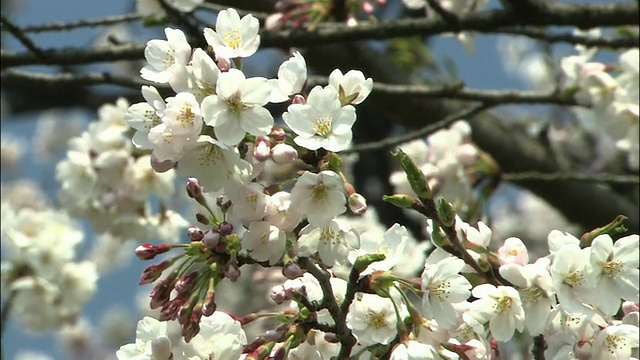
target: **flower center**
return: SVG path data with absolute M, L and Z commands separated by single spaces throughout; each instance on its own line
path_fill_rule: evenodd
M 250 106 L 248 106 L 242 102 L 242 99 L 237 95 L 233 95 L 227 102 L 230 113 L 231 112 L 234 114 L 239 115 L 243 113 L 245 109 L 246 109 Z
M 220 159 L 222 155 L 217 146 L 213 145 L 207 145 L 198 157 L 198 162 L 201 167 L 207 167 L 214 166 Z
M 522 299 L 524 303 L 536 303 L 543 297 L 543 293 L 541 289 L 539 288 L 530 288 L 528 289 L 522 293 Z
M 429 288 L 430 294 L 436 297 L 440 302 L 444 302 L 449 296 L 449 288 L 451 287 L 451 283 L 450 282 L 445 280 L 442 280 L 437 282 L 430 285 Z
M 161 119 L 160 118 L 154 110 L 146 110 L 144 113 L 143 117 L 145 118 L 145 122 L 144 128 L 148 130 L 160 124 L 161 123 Z
M 620 336 L 612 335 L 608 335 L 605 340 L 606 345 L 608 350 L 611 354 L 614 354 L 627 347 L 626 340 L 624 337 Z
M 381 313 L 376 312 L 369 310 L 366 316 L 366 322 L 368 325 L 373 327 L 377 329 L 386 326 L 386 321 L 384 315 Z
M 584 284 L 584 275 L 579 271 L 575 271 L 573 272 L 565 275 L 564 279 L 563 279 L 566 284 L 572 287 L 576 286 L 580 286 Z
M 223 35 L 223 42 L 229 47 L 235 50 L 235 49 L 239 48 L 242 42 L 241 34 L 239 30 L 237 29 L 232 29 L 234 30 L 226 31 Z
M 317 134 L 325 138 L 329 133 L 331 129 L 332 121 L 332 115 L 319 114 L 314 121 L 312 127 Z
M 603 271 L 604 275 L 610 278 L 617 278 L 623 274 L 624 267 L 621 261 L 610 261 L 610 262 L 603 264 Z
M 163 58 L 163 63 L 166 68 L 168 68 L 174 64 L 175 62 L 175 50 L 173 49 L 169 49 L 166 54 L 164 60 Z
M 178 120 L 183 128 L 185 128 L 193 122 L 195 118 L 195 114 L 192 111 L 190 106 L 186 105 L 182 107 L 180 115 L 178 116 Z
M 497 300 L 493 306 L 494 310 L 495 313 L 500 314 L 504 313 L 507 309 L 508 310 L 511 306 L 512 299 L 508 296 L 504 295 L 497 299 Z
M 322 183 L 318 183 L 318 184 L 314 186 L 311 190 L 311 196 L 313 201 L 320 204 L 324 203 L 325 199 L 326 199 L 328 194 L 328 190 L 326 186 Z
M 321 230 L 320 239 L 322 242 L 326 244 L 331 243 L 334 245 L 337 243 L 336 238 L 336 233 L 332 228 L 328 227 L 323 227 Z

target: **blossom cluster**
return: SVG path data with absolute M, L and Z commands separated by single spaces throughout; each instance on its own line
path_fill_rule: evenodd
M 77 224 L 73 223 L 68 214 L 49 208 L 39 209 L 18 206 L 2 199 L 2 224 L 0 229 L 3 251 L 2 274 L 3 291 L 13 298 L 13 311 L 26 330 L 39 331 L 59 328 L 66 324 L 75 322 L 82 311 L 84 304 L 93 297 L 96 290 L 99 274 L 95 263 L 90 260 L 79 260 L 75 249 L 83 239 L 83 232 Z
M 639 70 L 639 52 L 638 48 L 628 50 L 620 54 L 617 65 L 609 65 L 591 60 L 597 53 L 597 48 L 590 48 L 578 47 L 579 54 L 566 57 L 562 60 L 561 65 L 565 81 L 564 88 L 582 105 L 588 105 L 588 108 L 575 108 L 574 111 L 587 130 L 598 137 L 603 137 L 614 143 L 617 149 L 627 154 L 628 167 L 633 170 L 639 170 L 640 164 L 639 125 L 640 121 Z
M 71 215 L 81 218 L 87 218 L 98 233 L 108 235 L 102 238 L 118 244 L 130 239 L 143 239 L 158 238 L 168 242 L 175 241 L 180 230 L 186 227 L 187 223 L 178 213 L 170 210 L 157 212 L 149 199 L 156 197 L 165 203 L 170 201 L 175 191 L 175 171 L 159 173 L 150 168 L 150 155 L 136 153 L 129 136 L 130 127 L 124 119 L 129 105 L 125 99 L 119 99 L 115 105 L 106 104 L 98 110 L 98 120 L 93 122 L 86 131 L 70 140 L 66 157 L 56 166 L 56 176 L 61 185 L 59 196 L 60 203 Z
M 519 333 L 549 339 L 545 355 L 550 358 L 626 358 L 638 352 L 638 234 L 613 240 L 619 229 L 618 222 L 577 238 L 556 230 L 548 235 L 550 255 L 530 262 L 527 248 L 519 238 L 507 238 L 495 252 L 488 247 L 493 233 L 484 223 L 468 224 L 456 215 L 455 207 L 437 193 L 463 203 L 472 196 L 465 170 L 476 162 L 479 151 L 469 144 L 470 127 L 462 121 L 431 136 L 427 142 L 417 142 L 394 154 L 399 159 L 406 180 L 393 181 L 407 193 L 388 196 L 384 200 L 428 217 L 427 231 L 435 248 L 426 259 L 413 253 L 420 263 L 415 274 L 401 273 L 412 240 L 407 229 L 396 223 L 381 233 L 358 232 L 344 216 L 349 208 L 355 216 L 366 210 L 366 204 L 342 171 L 338 153 L 350 147 L 357 105 L 366 99 L 373 86 L 361 71 L 332 71 L 327 85 L 306 89 L 307 70 L 303 54 L 296 52 L 279 67 L 277 79 L 245 76 L 241 59 L 253 55 L 259 47 L 258 22 L 251 14 L 241 18 L 234 9 L 219 12 L 215 30 L 206 28 L 203 33 L 211 51 L 192 49 L 181 30 L 165 28 L 166 40 L 150 40 L 145 51 L 147 62 L 140 75 L 150 81 L 171 86 L 176 95 L 165 98 L 152 86 L 142 87 L 143 102 L 130 105 L 124 118 L 134 130 L 133 145 L 150 153 L 151 167 L 160 174 L 174 169 L 186 178 L 186 194 L 200 205 L 197 221 L 186 230 L 187 242 L 138 245 L 135 252 L 140 260 L 162 259 L 144 270 L 139 284 L 155 284 L 150 294 L 150 308 L 159 310 L 158 320 L 149 317 L 139 321 L 136 343 L 124 345 L 117 353 L 119 359 L 200 359 L 204 358 L 291 359 L 324 359 L 356 356 L 397 359 L 487 359 L 500 353 L 499 343 L 510 341 Z M 219 310 L 216 300 L 217 287 L 224 281 L 236 282 L 242 275 L 242 267 L 250 265 L 282 269 L 283 281 L 272 288 L 270 295 L 275 307 L 272 312 L 231 315 Z M 243 327 L 265 316 L 277 320 L 277 325 L 250 341 Z M 290 101 L 280 127 L 266 105 Z M 173 334 L 170 327 L 179 327 L 180 339 Z

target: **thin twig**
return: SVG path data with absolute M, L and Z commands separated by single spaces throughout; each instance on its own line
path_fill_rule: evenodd
M 6 28 L 12 35 L 18 39 L 20 43 L 24 46 L 41 60 L 47 63 L 47 58 L 41 49 L 36 46 L 30 38 L 25 35 L 23 31 L 6 18 L 5 16 L 0 17 L 0 22 L 3 28 Z
M 572 44 L 578 44 L 590 47 L 601 47 L 614 49 L 617 48 L 627 48 L 638 47 L 640 38 L 636 37 L 596 37 L 580 35 L 569 33 L 556 33 L 556 34 L 546 31 L 528 28 L 503 28 L 491 32 L 502 34 L 519 35 L 552 43 L 561 42 Z
M 459 112 L 452 114 L 437 122 L 423 127 L 404 135 L 389 137 L 379 141 L 358 144 L 349 149 L 343 151 L 340 153 L 344 154 L 377 150 L 392 147 L 403 143 L 422 138 L 436 131 L 445 127 L 458 120 L 473 116 L 485 110 L 495 106 L 495 104 L 486 104 L 482 103 L 471 106 Z
M 508 173 L 502 174 L 501 177 L 503 180 L 516 182 L 521 181 L 562 181 L 571 180 L 587 182 L 597 182 L 621 184 L 629 184 L 636 185 L 640 184 L 640 175 L 632 175 L 605 173 L 595 173 L 591 174 L 587 173 L 565 172 L 545 173 L 531 171 L 530 172 Z
M 66 31 L 84 27 L 90 27 L 105 26 L 124 22 L 128 22 L 138 20 L 142 18 L 140 14 L 136 13 L 130 13 L 126 14 L 110 16 L 100 18 L 80 20 L 76 22 L 57 22 L 45 24 L 25 26 L 20 29 L 26 33 L 36 33 L 52 31 Z

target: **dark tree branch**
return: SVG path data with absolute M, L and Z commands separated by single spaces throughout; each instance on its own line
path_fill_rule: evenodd
M 640 21 L 637 16 L 638 4 L 580 5 L 570 5 L 558 3 L 551 3 L 544 6 L 545 10 L 536 16 L 525 16 L 505 10 L 494 10 L 485 12 L 471 13 L 460 16 L 454 24 L 438 18 L 414 19 L 406 19 L 381 22 L 377 24 L 365 24 L 354 27 L 342 27 L 320 28 L 314 31 L 296 30 L 285 30 L 277 32 L 261 32 L 261 47 L 304 47 L 310 44 L 318 45 L 332 43 L 341 43 L 367 39 L 372 40 L 379 40 L 416 35 L 425 36 L 451 32 L 472 31 L 492 32 L 497 29 L 512 26 L 573 26 L 582 28 L 631 25 L 637 25 Z M 30 53 L 24 53 L 2 50 L 0 57 L 3 69 L 9 67 L 41 64 L 54 65 L 67 65 L 120 60 L 142 59 L 145 44 L 130 44 L 110 47 L 98 47 L 90 49 L 67 48 L 44 51 L 46 61 Z
M 55 31 L 66 31 L 86 27 L 106 26 L 124 22 L 136 21 L 142 18 L 138 13 L 130 13 L 128 14 L 116 15 L 93 19 L 85 19 L 74 22 L 57 22 L 46 24 L 25 26 L 21 28 L 24 33 L 35 33 Z
M 25 35 L 23 31 L 6 18 L 4 16 L 0 17 L 0 21 L 2 28 L 8 30 L 12 35 L 18 39 L 21 44 L 25 47 L 37 58 L 43 61 L 47 61 L 46 57 L 42 50 L 36 46 L 30 38 Z
M 640 39 L 637 37 L 593 37 L 568 33 L 552 33 L 547 31 L 536 29 L 520 27 L 513 27 L 509 28 L 499 29 L 491 32 L 494 33 L 512 35 L 519 35 L 551 43 L 562 42 L 572 44 L 578 44 L 590 47 L 598 47 L 614 49 L 621 48 L 627 48 L 638 47 Z
M 597 182 L 613 184 L 625 184 L 636 185 L 640 184 L 640 175 L 611 174 L 609 173 L 596 173 L 592 174 L 584 173 L 567 172 L 545 173 L 530 171 L 529 172 L 511 173 L 507 173 L 500 175 L 503 180 L 514 182 L 531 181 L 538 181 L 553 182 L 570 180 L 574 181 L 591 182 Z

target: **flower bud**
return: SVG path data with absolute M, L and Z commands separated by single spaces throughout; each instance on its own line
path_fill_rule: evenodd
M 192 225 L 188 228 L 187 232 L 188 236 L 191 241 L 199 241 L 203 239 L 204 235 L 204 233 L 197 227 Z
M 241 271 L 237 264 L 234 264 L 226 263 L 223 269 L 223 273 L 225 277 L 229 278 L 230 281 L 235 282 L 240 277 L 241 273 Z
M 270 297 L 277 305 L 281 304 L 288 299 L 286 292 L 283 286 L 282 285 L 279 285 L 275 286 L 271 289 Z
M 186 294 L 196 279 L 198 275 L 195 271 L 188 274 L 181 276 L 176 282 L 174 286 L 174 289 L 180 294 L 186 295 Z
M 170 297 L 171 292 L 173 288 L 173 281 L 167 281 L 170 279 L 165 279 L 157 284 L 150 293 L 151 300 L 150 303 L 150 308 L 155 309 L 166 304 Z
M 367 209 L 367 205 L 366 200 L 361 194 L 357 193 L 352 193 L 349 197 L 348 202 L 349 208 L 354 214 L 358 215 L 362 215 Z
M 383 201 L 387 202 L 400 208 L 404 208 L 409 209 L 415 206 L 419 205 L 419 201 L 410 195 L 404 194 L 396 194 L 392 195 L 383 195 Z
M 298 159 L 298 154 L 296 150 L 292 146 L 285 144 L 280 143 L 274 146 L 271 150 L 271 157 L 274 162 L 278 164 L 287 164 L 292 162 Z
M 265 30 L 269 31 L 273 31 L 280 30 L 282 27 L 284 23 L 284 14 L 280 13 L 275 13 L 270 15 L 266 18 L 264 28 L 265 26 Z
M 202 189 L 198 179 L 193 177 L 189 177 L 187 181 L 186 188 L 187 193 L 190 198 L 197 199 L 203 197 Z
M 289 279 L 293 279 L 301 277 L 303 274 L 302 269 L 296 264 L 292 262 L 290 262 L 290 263 L 284 266 L 282 272 L 285 277 Z
M 373 6 L 370 2 L 366 1 L 365 1 L 361 3 L 361 6 L 362 10 L 365 14 L 369 15 L 373 14 L 374 10 Z
M 214 250 L 219 243 L 220 241 L 221 236 L 219 232 L 214 230 L 210 230 L 205 233 L 204 234 L 202 241 L 204 245 L 208 248 L 212 250 Z
M 182 337 L 184 338 L 185 342 L 189 343 L 199 332 L 200 330 L 199 322 L 197 321 L 189 321 L 187 324 L 183 325 L 181 332 Z
M 222 211 L 224 213 L 229 209 L 232 204 L 230 200 L 224 195 L 218 195 L 220 196 L 216 197 L 216 204 Z
M 152 265 L 146 268 L 143 272 L 139 283 L 140 285 L 147 284 L 153 282 L 159 278 L 164 270 L 171 266 L 175 262 L 177 258 L 171 258 L 164 261 L 156 265 Z
M 282 127 L 273 127 L 269 135 L 269 137 L 272 141 L 276 142 L 280 142 L 284 141 L 286 137 L 286 133 Z
M 207 292 L 205 296 L 204 303 L 202 310 L 202 314 L 207 317 L 212 315 L 216 310 L 217 309 L 217 305 L 215 302 L 215 291 L 213 287 L 210 287 Z
M 209 218 L 205 215 L 201 213 L 197 213 L 196 216 L 196 220 L 202 224 L 204 225 L 208 225 L 210 223 Z
M 437 204 L 437 212 L 438 216 L 444 225 L 448 227 L 453 227 L 455 223 L 456 211 L 452 204 L 447 201 L 447 200 L 443 198 L 439 198 Z
M 324 340 L 330 343 L 334 343 L 335 344 L 339 343 L 340 341 L 335 333 L 328 332 L 324 334 Z
M 303 96 L 299 94 L 294 94 L 292 98 L 292 104 L 306 104 L 306 98 Z
M 227 236 L 225 235 L 230 235 L 233 231 L 233 225 L 230 223 L 225 221 L 221 223 L 219 227 L 220 231 L 221 234 Z
M 145 243 L 140 245 L 135 249 L 135 253 L 137 257 L 141 260 L 149 260 L 154 258 L 158 255 L 164 253 L 168 251 L 172 248 L 171 245 L 167 244 L 153 245 L 149 243 Z
M 262 162 L 266 161 L 271 155 L 271 148 L 269 143 L 262 137 L 258 137 L 255 146 L 253 153 L 254 157 L 257 161 Z
M 231 64 L 230 59 L 228 59 L 216 56 L 216 62 L 221 72 L 228 72 L 231 67 Z
M 640 308 L 640 303 L 635 302 L 631 301 L 623 301 L 622 306 L 622 310 L 624 315 L 628 315 L 630 313 L 634 312 L 638 312 Z
M 418 196 L 419 199 L 424 200 L 432 199 L 433 195 L 431 189 L 423 172 L 420 170 L 409 156 L 401 150 L 399 150 L 393 154 L 400 162 L 401 166 L 407 177 L 407 179 L 413 190 Z
M 375 262 L 382 261 L 387 257 L 383 254 L 377 253 L 368 254 L 362 255 L 357 257 L 354 263 L 354 267 L 359 273 L 363 271 L 371 264 Z

